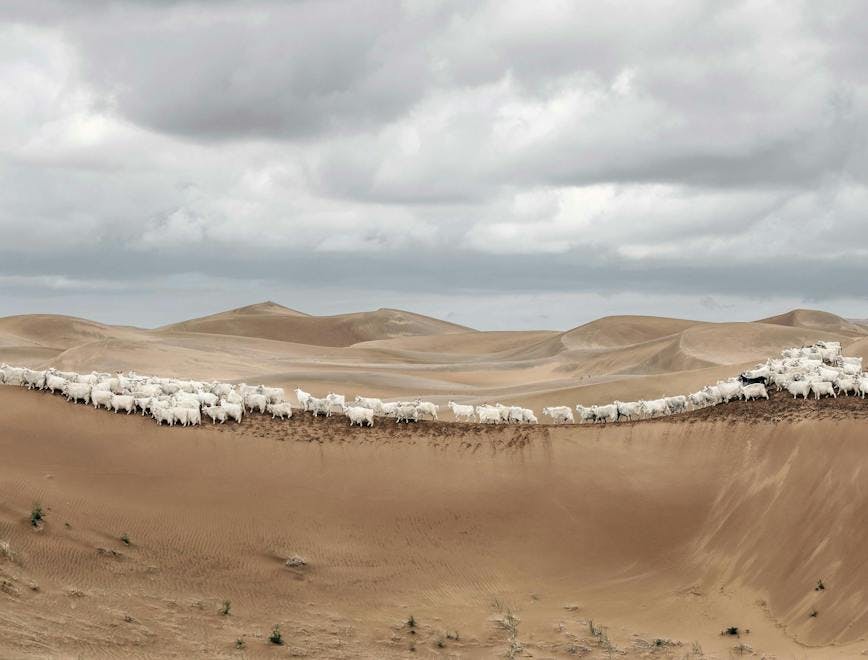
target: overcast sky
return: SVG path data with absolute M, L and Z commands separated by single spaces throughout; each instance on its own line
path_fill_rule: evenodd
M 639 313 L 711 319 L 750 319 L 803 305 L 868 318 L 868 5 L 864 2 L 577 2 L 276 1 L 2 0 L 0 15 L 0 314 L 55 312 L 148 326 L 268 299 L 316 314 L 396 306 L 482 328 L 567 328 L 608 313 Z

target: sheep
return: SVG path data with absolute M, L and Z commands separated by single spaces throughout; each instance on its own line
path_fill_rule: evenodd
M 357 424 L 360 426 L 367 425 L 369 428 L 373 426 L 374 413 L 373 409 L 360 406 L 346 406 L 344 409 L 344 414 L 350 421 L 350 426 Z
M 192 411 L 192 409 L 174 406 L 168 409 L 174 421 L 184 426 L 188 426 L 189 415 Z
M 259 386 L 260 393 L 265 396 L 268 402 L 272 404 L 278 404 L 284 402 L 285 398 L 283 388 L 277 387 L 271 387 Z
M 294 391 L 296 395 L 298 402 L 301 407 L 303 411 L 310 411 L 310 401 L 312 396 L 308 393 L 297 387 Z
M 86 404 L 90 404 L 91 394 L 91 385 L 84 383 L 66 383 L 62 392 L 66 395 L 68 401 L 78 402 L 80 400 Z
M 206 392 L 200 392 L 196 394 L 197 399 L 200 404 L 205 405 L 213 406 L 217 404 L 220 398 L 215 394 Z
M 480 423 L 485 424 L 499 424 L 501 421 L 500 411 L 495 408 L 485 406 L 487 407 L 478 407 L 476 410 L 476 414 Z
M 726 403 L 735 398 L 740 398 L 741 394 L 741 384 L 736 381 L 720 381 L 717 385 L 723 403 Z
M 757 399 L 763 398 L 768 400 L 769 396 L 764 385 L 760 383 L 755 383 L 742 386 L 742 397 L 744 400 Z
M 787 391 L 793 395 L 794 400 L 801 394 L 803 398 L 807 399 L 810 392 L 810 382 L 806 381 L 791 381 L 786 387 Z
M 448 406 L 451 410 L 455 419 L 458 420 L 465 419 L 468 421 L 474 421 L 475 413 L 473 406 L 469 405 L 456 404 L 455 402 L 449 400 Z
M 342 411 L 346 403 L 344 395 L 337 394 L 329 392 L 325 398 L 329 403 L 331 411 Z
M 235 403 L 221 402 L 219 407 L 225 411 L 227 418 L 235 420 L 237 423 L 241 423 L 243 416 L 243 406 L 239 403 Z
M 187 424 L 194 426 L 201 425 L 201 414 L 199 408 L 193 409 L 187 409 Z
M 60 376 L 52 374 L 46 375 L 45 389 L 50 391 L 52 394 L 59 391 L 62 392 L 64 385 L 68 380 Z
M 26 369 L 23 372 L 22 385 L 26 385 L 28 390 L 37 389 L 44 390 L 46 379 L 46 371 L 37 371 Z
M 709 403 L 709 402 L 704 391 L 700 390 L 691 394 L 687 397 L 689 403 L 694 409 L 703 407 Z
M 417 413 L 417 417 L 421 417 L 424 415 L 430 416 L 435 422 L 438 418 L 438 414 L 439 406 L 436 405 L 430 402 L 417 400 L 415 403 Z
M 810 384 L 810 389 L 817 400 L 823 395 L 833 396 L 833 398 L 837 398 L 832 382 L 826 381 L 812 381 Z
M 669 414 L 677 414 L 685 411 L 687 407 L 687 400 L 686 396 L 678 395 L 679 396 L 665 397 L 665 399 Z
M 172 408 L 167 408 L 155 406 L 152 409 L 152 416 L 160 427 L 164 421 L 170 426 L 174 426 L 175 416 Z
M 605 423 L 610 421 L 615 423 L 618 419 L 618 407 L 612 403 L 607 405 L 601 406 L 595 405 L 593 408 L 595 421 L 601 421 Z
M 419 415 L 416 405 L 408 403 L 401 403 L 396 409 L 395 415 L 396 423 L 404 422 L 409 423 L 410 421 L 417 422 L 419 421 Z
M 231 385 L 227 383 L 215 383 L 210 387 L 210 392 L 222 398 L 227 396 L 231 392 L 233 391 Z
M 664 416 L 669 414 L 669 408 L 665 398 L 660 398 L 662 399 L 650 400 L 651 401 L 640 400 L 640 405 L 643 415 L 647 417 L 651 417 Z
M 524 410 L 519 406 L 510 406 L 508 409 L 508 416 L 507 421 L 510 423 L 522 423 L 524 420 Z
M 244 407 L 248 410 L 252 411 L 258 408 L 260 413 L 265 413 L 267 404 L 268 404 L 267 399 L 263 394 L 248 394 L 244 396 Z
M 179 392 L 181 389 L 179 384 L 174 382 L 169 382 L 165 383 L 161 383 L 161 387 L 163 394 L 168 395 L 173 395 Z
M 860 393 L 859 379 L 852 376 L 841 376 L 836 380 L 835 384 L 838 390 L 838 393 L 842 393 L 848 395 L 851 393 L 856 394 Z
M 538 420 L 534 413 L 532 409 L 522 409 L 522 422 L 529 424 L 538 424 Z
M 595 413 L 593 407 L 587 407 L 580 405 L 576 405 L 576 410 L 579 415 L 579 423 L 591 422 L 593 423 L 596 419 Z M 543 408 L 543 415 L 547 414 Z
M 109 391 L 99 390 L 92 388 L 91 395 L 91 401 L 94 408 L 97 408 L 102 405 L 106 410 L 110 409 L 112 399 L 114 395 Z
M 554 424 L 574 423 L 574 418 L 572 412 L 569 407 L 563 406 L 556 406 L 552 407 L 547 407 L 542 410 L 543 415 L 549 416 L 552 420 Z
M 121 409 L 125 410 L 127 414 L 129 414 L 135 411 L 135 406 L 134 397 L 127 395 L 112 395 L 110 401 L 111 408 L 116 413 Z
M 382 404 L 383 415 L 389 417 L 395 417 L 400 404 L 399 402 L 386 402 Z
M 618 419 L 626 418 L 628 421 L 632 421 L 633 417 L 641 417 L 641 405 L 637 402 L 627 402 L 615 401 L 614 404 L 616 406 L 617 410 Z
M 227 417 L 227 413 L 226 409 L 218 405 L 211 405 L 205 406 L 202 409 L 206 416 L 212 420 L 212 425 L 219 421 L 221 424 L 225 423 Z
M 375 414 L 383 414 L 383 402 L 378 398 L 370 398 L 359 396 L 355 396 L 355 404 L 360 407 L 367 408 L 373 410 Z
M 23 368 L 13 367 L 4 364 L 2 368 L 3 372 L 3 382 L 9 385 L 21 385 L 25 371 Z
M 326 398 L 316 398 L 311 396 L 308 400 L 309 410 L 313 412 L 315 418 L 321 413 L 327 417 L 331 417 L 331 404 Z
M 278 417 L 281 419 L 291 418 L 292 414 L 292 409 L 290 404 L 285 402 L 280 402 L 276 403 L 271 403 L 267 404 L 266 409 L 267 412 L 272 414 L 272 419 Z

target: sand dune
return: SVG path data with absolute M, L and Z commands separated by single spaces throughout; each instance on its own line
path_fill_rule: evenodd
M 734 374 L 785 347 L 833 338 L 864 351 L 849 322 L 830 314 L 800 310 L 775 317 L 789 322 L 703 323 L 688 320 L 633 316 L 604 318 L 562 333 L 545 331 L 479 332 L 414 314 L 389 310 L 318 318 L 271 303 L 262 303 L 153 330 L 109 326 L 69 317 L 35 316 L 0 319 L 0 360 L 37 367 L 108 371 L 131 370 L 175 376 L 265 383 L 289 387 L 301 385 L 320 395 L 332 390 L 392 398 L 424 396 L 442 404 L 451 398 L 467 402 L 498 401 L 536 406 L 572 402 L 603 402 L 600 397 L 625 400 L 686 391 Z
M 868 335 L 868 329 L 862 326 L 830 313 L 816 310 L 796 309 L 781 315 L 760 320 L 759 323 L 773 324 L 839 333 L 844 333 L 859 336 Z
M 163 330 L 216 334 L 223 334 L 270 339 L 323 346 L 348 346 L 356 343 L 384 338 L 466 332 L 468 328 L 428 317 L 398 310 L 387 309 L 325 317 L 313 317 L 281 306 L 271 302 L 267 302 L 167 326 Z
M 787 397 L 694 413 L 683 418 L 602 428 L 483 428 L 445 423 L 403 427 L 380 421 L 374 429 L 349 431 L 342 418 L 315 421 L 300 415 L 285 424 L 254 416 L 238 427 L 162 430 L 146 419 L 73 406 L 46 394 L 0 386 L 0 540 L 11 544 L 0 558 L 0 657 L 85 656 L 239 657 L 234 640 L 244 639 L 248 657 L 273 654 L 265 639 L 273 624 L 281 624 L 290 654 L 336 658 L 420 657 L 498 658 L 519 646 L 534 657 L 609 657 L 606 641 L 589 630 L 601 624 L 620 657 L 688 657 L 696 641 L 709 657 L 727 657 L 739 643 L 778 657 L 850 658 L 864 651 L 868 619 L 861 589 L 865 498 L 860 485 L 867 406 L 858 398 L 793 404 Z M 438 403 L 496 401 L 533 407 L 602 403 L 688 392 L 739 372 L 787 346 L 837 338 L 848 354 L 868 356 L 868 335 L 837 316 L 802 310 L 754 323 L 710 323 L 643 317 L 608 317 L 568 331 L 481 332 L 394 310 L 316 318 L 269 302 L 154 330 L 110 326 L 66 317 L 41 316 L 0 318 L 0 359 L 37 367 L 116 370 L 251 382 L 395 398 L 424 396 Z M 47 508 L 47 525 L 35 532 L 26 518 L 35 499 Z M 294 553 L 307 559 L 306 567 L 289 569 L 283 562 Z M 739 638 L 719 635 L 729 625 L 751 630 Z M 229 617 L 216 613 L 225 598 L 233 603 Z
M 483 428 L 465 425 L 384 426 L 349 433 L 341 420 L 296 419 L 283 425 L 260 417 L 241 427 L 161 430 L 138 416 L 114 416 L 39 393 L 0 387 L 0 487 L 0 540 L 8 541 L 13 557 L 0 557 L 0 654 L 5 657 L 84 656 L 238 657 L 235 640 L 244 639 L 248 656 L 292 654 L 328 658 L 401 658 L 413 648 L 423 657 L 503 658 L 514 642 L 532 657 L 609 657 L 605 642 L 591 634 L 589 621 L 604 627 L 618 657 L 686 657 L 696 642 L 708 657 L 727 657 L 738 643 L 777 657 L 838 658 L 858 656 L 865 648 L 864 546 L 866 501 L 859 477 L 866 468 L 862 435 L 867 411 L 857 399 L 793 405 L 788 399 L 752 404 L 748 412 L 733 405 L 703 412 L 705 416 L 599 428 Z M 27 518 L 37 499 L 47 511 L 45 528 L 35 531 Z M 265 635 L 279 623 L 289 648 L 270 649 Z M 284 560 L 297 553 L 307 565 L 288 569 Z M 739 639 L 719 634 L 732 625 L 743 631 Z M 224 599 L 232 601 L 229 617 L 217 613 Z M 503 620 L 515 616 L 514 635 Z

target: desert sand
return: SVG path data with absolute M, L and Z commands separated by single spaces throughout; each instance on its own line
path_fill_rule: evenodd
M 495 427 L 446 422 L 401 426 L 381 420 L 373 429 L 349 429 L 340 417 L 321 421 L 299 414 L 286 423 L 255 416 L 239 426 L 166 429 L 138 416 L 113 415 L 42 393 L 1 386 L 0 391 L 0 543 L 0 622 L 0 657 L 444 657 L 727 657 L 741 652 L 784 658 L 850 658 L 868 651 L 865 545 L 868 404 L 859 399 L 733 403 L 672 418 L 599 427 Z M 117 370 L 253 382 L 375 396 L 541 405 L 587 403 L 680 393 L 738 372 L 787 346 L 837 338 L 850 356 L 868 353 L 868 330 L 831 314 L 800 310 L 758 322 L 715 324 L 663 318 L 611 317 L 564 332 L 482 332 L 395 310 L 318 318 L 266 303 L 148 331 L 50 315 L 0 318 L 0 360 L 35 367 Z M 29 521 L 36 502 L 45 510 L 45 523 L 36 530 Z M 279 624 L 285 645 L 271 645 L 266 637 Z M 286 566 L 297 555 L 305 564 Z

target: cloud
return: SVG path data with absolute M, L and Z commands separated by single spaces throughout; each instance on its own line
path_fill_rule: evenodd
M 706 314 L 723 310 L 707 302 L 755 297 L 859 300 L 868 243 L 868 10 L 858 1 L 820 10 L 811 4 L 678 2 L 651 5 L 545 2 L 421 3 L 127 0 L 9 2 L 0 7 L 0 228 L 7 240 L 0 255 L 0 280 L 30 293 L 78 290 L 102 306 L 116 288 L 192 298 L 200 289 L 172 288 L 165 278 L 194 279 L 247 293 L 297 282 L 306 287 L 354 288 L 431 299 L 448 291 L 492 297 L 576 295 L 592 305 L 594 292 L 672 301 Z

